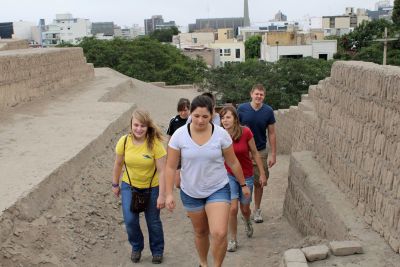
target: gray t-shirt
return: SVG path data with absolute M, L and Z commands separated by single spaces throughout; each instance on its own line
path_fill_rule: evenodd
M 213 193 L 224 187 L 229 181 L 224 164 L 224 158 L 221 150 L 227 148 L 232 144 L 232 139 L 225 129 L 217 125 L 214 125 L 214 131 L 210 139 L 204 144 L 200 146 L 193 141 L 189 134 L 187 125 L 176 130 L 169 142 L 168 146 L 176 150 L 180 150 L 181 156 L 181 190 L 188 195 L 194 198 L 205 198 L 209 196 Z

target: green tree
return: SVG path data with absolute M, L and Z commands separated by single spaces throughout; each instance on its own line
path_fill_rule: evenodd
M 392 20 L 395 25 L 400 29 L 400 0 L 394 0 L 394 4 L 392 16 Z
M 338 51 L 334 58 L 344 60 L 358 60 L 379 63 L 377 64 L 382 64 L 382 56 L 383 50 L 382 45 L 373 40 L 377 38 L 382 38 L 385 28 L 388 28 L 388 36 L 391 37 L 395 35 L 399 30 L 393 22 L 384 19 L 369 21 L 365 21 L 358 26 L 353 32 L 342 36 L 338 39 Z M 396 58 L 392 58 L 399 54 L 396 51 L 400 50 L 400 41 L 388 42 L 388 47 L 387 64 L 398 65 L 399 60 Z
M 254 35 L 245 41 L 245 56 L 246 60 L 249 59 L 256 58 L 260 58 L 260 45 L 262 41 L 262 39 L 261 35 Z
M 91 37 L 82 39 L 84 40 L 78 46 L 82 47 L 87 61 L 93 63 L 95 67 L 110 67 L 124 74 L 137 79 L 149 82 L 156 81 L 164 81 L 168 84 L 187 83 L 197 83 L 201 82 L 207 69 L 206 64 L 199 58 L 193 60 L 181 53 L 179 49 L 169 44 L 161 44 L 158 40 L 148 37 L 139 38 L 132 40 L 121 39 L 117 38 L 110 40 L 99 40 Z
M 282 59 L 275 63 L 266 62 L 261 62 L 255 59 L 250 59 L 240 63 L 226 63 L 224 67 L 213 69 L 207 73 L 204 88 L 218 93 L 222 102 L 242 103 L 249 100 L 249 92 L 254 84 L 259 83 L 263 84 L 267 90 L 266 102 L 275 109 L 287 108 L 291 105 L 296 105 L 300 100 L 302 94 L 307 93 L 309 85 L 315 84 L 329 75 L 332 64 L 332 61 L 328 61 L 308 58 L 302 59 Z
M 155 39 L 161 42 L 172 42 L 172 39 L 173 35 L 176 35 L 180 33 L 177 27 L 174 26 L 169 28 L 156 30 L 151 33 L 150 36 L 150 37 Z

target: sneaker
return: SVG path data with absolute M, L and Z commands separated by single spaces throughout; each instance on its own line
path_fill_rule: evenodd
M 230 252 L 235 252 L 237 250 L 238 246 L 238 242 L 235 240 L 230 240 L 228 244 L 227 251 Z
M 257 209 L 256 211 L 255 209 L 254 216 L 254 222 L 257 223 L 262 223 L 263 221 L 263 219 L 261 215 L 261 209 Z
M 156 255 L 152 257 L 152 263 L 155 264 L 161 264 L 163 260 L 163 256 L 161 255 Z
M 252 220 L 246 220 L 243 218 L 244 223 L 245 227 L 245 232 L 248 238 L 251 238 L 253 235 L 253 227 L 251 221 Z
M 132 251 L 131 258 L 132 262 L 137 263 L 140 261 L 141 257 L 141 251 Z

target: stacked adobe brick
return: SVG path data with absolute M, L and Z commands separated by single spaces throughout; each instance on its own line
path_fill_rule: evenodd
M 278 147 L 283 146 L 282 152 L 309 150 L 314 152 L 318 161 L 336 185 L 341 189 L 364 216 L 366 222 L 371 225 L 374 230 L 381 234 L 390 245 L 394 251 L 399 252 L 400 242 L 400 68 L 391 66 L 382 66 L 371 63 L 361 62 L 336 62 L 333 66 L 330 78 L 326 78 L 317 85 L 310 87 L 308 96 L 300 103 L 298 108 L 292 108 L 286 112 L 276 111 L 277 119 Z M 300 202 L 305 200 L 299 195 L 292 195 L 296 191 L 293 187 L 285 204 L 285 211 L 296 217 L 296 209 L 293 205 L 301 206 Z M 308 219 L 315 221 L 316 226 L 322 222 L 318 221 L 318 216 L 314 218 L 310 207 Z M 323 234 L 324 225 L 320 225 L 320 234 Z M 285 141 L 292 146 L 290 150 L 286 146 Z M 291 187 L 289 180 L 289 192 Z
M 90 80 L 94 77 L 94 72 L 93 65 L 87 63 L 81 48 L 61 48 L 41 49 L 22 49 L 16 50 L 0 51 L 0 110 L 5 109 L 30 100 L 30 99 L 43 96 L 54 90 L 68 87 L 83 81 Z

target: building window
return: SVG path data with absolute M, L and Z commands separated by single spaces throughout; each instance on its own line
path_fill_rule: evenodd
M 318 58 L 321 59 L 327 60 L 328 58 L 328 54 L 320 54 L 319 53 Z
M 197 42 L 197 38 L 192 38 L 192 42 L 196 44 Z
M 240 58 L 240 49 L 236 49 L 236 58 Z
M 223 56 L 223 51 L 224 50 L 220 49 L 220 56 Z
M 231 54 L 231 49 L 224 49 L 224 56 L 230 56 Z

